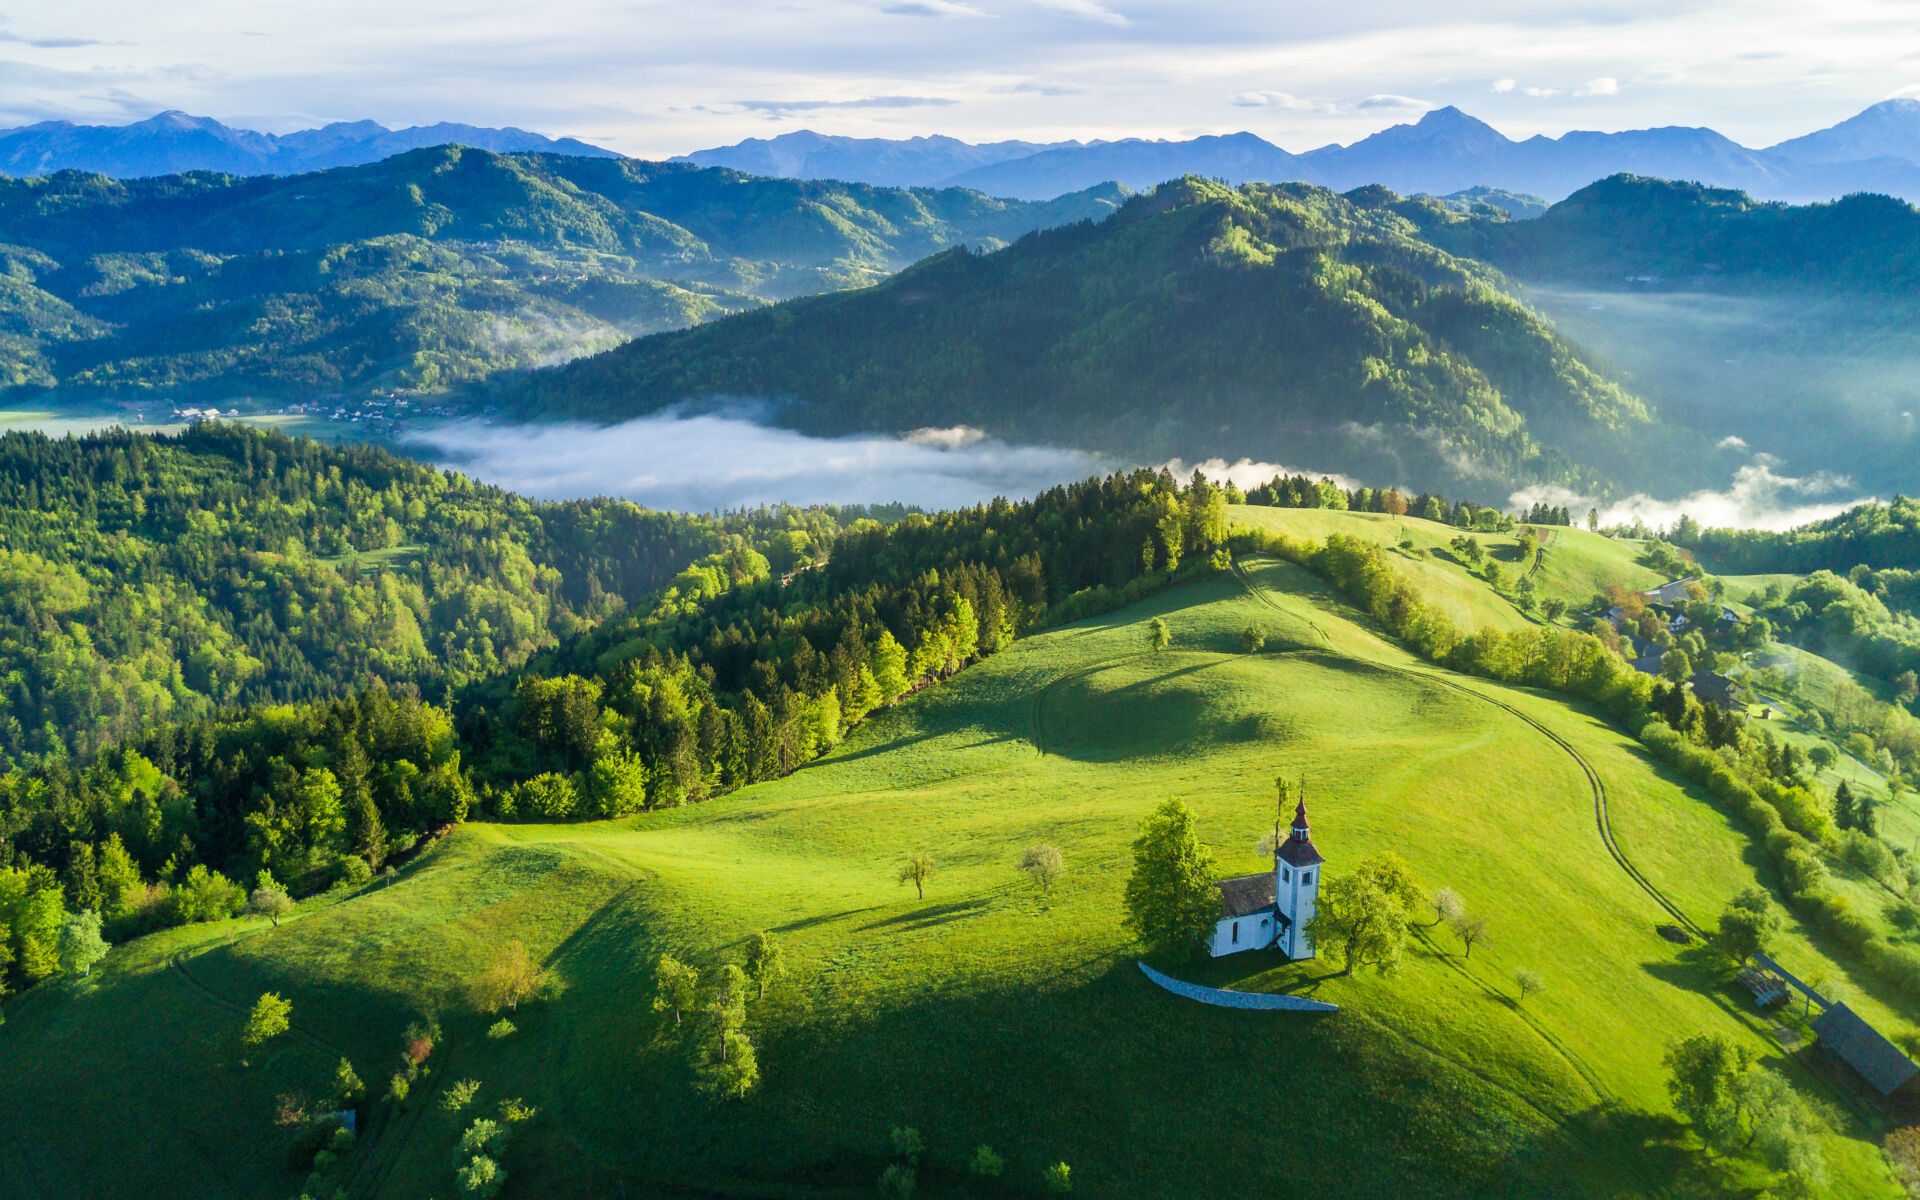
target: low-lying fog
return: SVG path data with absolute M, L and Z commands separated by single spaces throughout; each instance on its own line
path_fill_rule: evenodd
M 902 502 L 932 509 L 971 505 L 1000 495 L 1024 499 L 1052 485 L 1097 474 L 1117 466 L 1083 451 L 1045 446 L 1015 446 L 967 428 L 923 430 L 903 436 L 871 435 L 819 438 L 729 415 L 656 414 L 609 427 L 576 424 L 500 425 L 453 422 L 410 435 L 410 443 L 436 460 L 508 489 L 547 499 L 611 495 L 627 497 L 653 508 L 700 511 L 785 502 L 799 505 Z
M 901 436 L 870 434 L 825 439 L 775 427 L 740 414 L 665 413 L 606 427 L 577 424 L 499 425 L 454 421 L 412 434 L 405 449 L 511 490 L 551 500 L 616 494 L 655 508 L 700 511 L 784 502 L 802 505 L 900 502 L 935 509 L 975 504 L 1000 496 L 1026 498 L 1050 486 L 1132 465 L 1064 447 L 1011 444 L 968 428 L 928 429 Z M 1641 495 L 1599 504 L 1603 523 L 1668 527 L 1684 513 L 1708 525 L 1781 529 L 1831 515 L 1866 499 L 1842 477 L 1786 475 L 1779 461 L 1761 453 L 1736 470 L 1727 487 L 1670 499 Z M 1249 489 L 1282 474 L 1327 475 L 1350 489 L 1358 482 L 1305 465 L 1216 459 L 1190 464 L 1177 460 L 1164 464 L 1183 479 L 1196 468 Z M 1543 500 L 1569 506 L 1578 520 L 1597 502 L 1563 489 L 1533 487 L 1510 497 L 1517 508 Z

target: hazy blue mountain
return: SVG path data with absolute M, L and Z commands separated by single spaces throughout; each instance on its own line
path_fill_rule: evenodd
M 1532 219 L 1545 213 L 1550 206 L 1546 200 L 1536 196 L 1483 186 L 1476 186 L 1437 197 L 1440 201 L 1461 212 L 1475 214 L 1482 206 L 1505 213 L 1510 219 L 1521 220 Z
M 497 129 L 447 123 L 393 130 L 372 121 L 342 122 L 282 136 L 229 127 L 215 119 L 171 111 L 122 126 L 86 126 L 56 120 L 0 131 L 0 174 L 22 177 L 51 174 L 63 170 L 89 171 L 118 178 L 145 178 L 203 170 L 239 175 L 284 175 L 374 162 L 408 150 L 456 143 L 497 152 L 544 152 L 587 157 L 618 157 L 614 153 L 571 138 L 554 139 L 516 128 Z
M 975 146 L 949 138 L 843 139 L 807 132 L 698 153 L 690 158 L 756 173 L 800 178 L 885 172 L 884 182 L 899 185 L 949 183 L 1012 198 L 1042 198 L 1113 181 L 1141 191 L 1187 173 L 1237 182 L 1315 182 L 1341 190 L 1377 184 L 1402 192 L 1444 195 L 1479 187 L 1558 200 L 1597 180 L 1624 173 L 1736 188 L 1762 199 L 1806 202 L 1867 190 L 1920 200 L 1920 100 L 1881 103 L 1833 127 L 1765 150 L 1745 147 L 1711 129 L 1678 126 L 1610 133 L 1585 131 L 1515 140 L 1456 108 L 1444 107 L 1344 146 L 1330 145 L 1296 155 L 1248 132 L 1180 141 L 1129 140 L 1023 148 L 1017 141 Z M 991 160 L 941 173 L 968 154 Z
M 802 130 L 767 139 L 752 138 L 733 145 L 702 150 L 674 159 L 711 167 L 726 167 L 755 175 L 868 183 L 883 186 L 915 186 L 935 183 L 976 168 L 1060 148 L 1080 148 L 1081 142 L 1042 143 L 1015 141 L 974 144 L 940 135 L 899 139 L 843 137 Z
M 1102 182 L 1116 182 L 1136 190 L 1147 190 L 1167 180 L 1187 175 L 1223 179 L 1234 185 L 1251 181 L 1319 181 L 1319 175 L 1298 157 L 1249 132 L 1201 137 L 1185 141 L 1153 141 L 1137 139 L 1058 148 L 964 172 L 943 181 L 948 184 L 1019 199 L 1037 199 L 1082 190 Z
M 1832 127 L 1782 142 L 1770 148 L 1769 153 L 1799 163 L 1813 164 L 1856 163 L 1884 157 L 1920 164 L 1920 99 L 1885 100 Z
M 1105 217 L 1125 200 L 1117 186 L 1029 205 L 968 192 L 749 177 L 730 170 L 556 154 L 507 154 L 439 145 L 360 165 L 288 177 L 201 174 L 121 181 L 76 171 L 0 181 L 0 397 L 18 389 L 120 399 L 195 396 L 197 402 L 252 396 L 303 398 L 375 388 L 439 388 L 509 367 L 549 362 L 776 299 L 869 284 L 920 258 L 956 245 L 999 246 L 1045 227 Z

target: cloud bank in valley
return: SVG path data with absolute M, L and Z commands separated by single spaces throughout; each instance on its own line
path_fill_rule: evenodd
M 622 496 L 655 508 L 696 511 L 786 502 L 800 505 L 902 502 L 929 508 L 958 508 L 1002 496 L 1024 498 L 1053 485 L 1101 473 L 1112 465 L 1087 452 L 1054 447 L 1012 445 L 966 427 L 922 430 L 902 436 L 872 434 L 822 439 L 729 415 L 663 413 L 604 428 L 582 424 L 508 425 L 455 422 L 425 430 L 408 439 L 421 454 L 494 484 L 540 498 L 557 499 L 607 495 Z
M 1684 515 L 1705 526 L 1781 530 L 1823 519 L 1874 499 L 1850 494 L 1851 481 L 1845 477 L 1824 473 L 1796 477 L 1778 473 L 1779 461 L 1767 455 L 1761 455 L 1736 470 L 1729 486 L 1723 490 L 1703 490 L 1666 501 L 1641 493 L 1617 501 L 1599 502 L 1564 488 L 1547 486 L 1524 489 L 1513 494 L 1509 506 L 1523 509 L 1537 502 L 1569 506 L 1578 522 L 1590 507 L 1599 507 L 1602 526 L 1630 525 L 1638 521 L 1653 529 L 1669 529 Z

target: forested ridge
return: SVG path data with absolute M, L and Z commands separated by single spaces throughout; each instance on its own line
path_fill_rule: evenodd
M 170 392 L 219 398 L 257 391 L 301 397 L 373 386 L 435 389 L 510 367 L 536 365 L 782 297 L 865 283 L 942 247 L 968 241 L 998 244 L 1042 225 L 1102 215 L 1117 202 L 1117 191 L 1102 189 L 1041 204 L 997 200 L 960 189 L 905 189 L 764 179 L 695 166 L 537 154 L 505 155 L 445 145 L 377 162 L 298 176 L 237 178 L 208 172 L 131 181 L 78 172 L 0 181 L 0 387 L 124 398 Z
M 17 433 L 0 436 L 0 759 L 93 750 L 160 721 L 204 715 L 219 706 L 313 699 L 379 680 L 417 685 L 434 694 L 518 664 L 543 645 L 650 595 L 699 558 L 741 543 L 750 519 L 722 521 L 646 510 L 625 501 L 538 503 L 366 446 L 335 447 L 218 424 L 198 424 L 171 438 L 112 431 L 76 440 Z M 779 533 L 787 518 L 776 517 L 765 533 Z
M 1406 209 L 1432 241 L 1457 253 L 1480 259 L 1527 279 L 1575 281 L 1618 287 L 1630 277 L 1645 285 L 1739 291 L 1757 285 L 1874 296 L 1879 302 L 1908 295 L 1920 276 L 1920 208 L 1891 196 L 1856 193 L 1831 202 L 1800 205 L 1759 201 L 1738 190 L 1631 175 L 1617 175 L 1591 183 L 1532 220 L 1467 219 L 1430 204 Z
M 705 396 L 763 396 L 786 402 L 781 420 L 817 434 L 967 423 L 1001 435 L 1145 454 L 1303 455 L 1334 445 L 1385 473 L 1427 478 L 1555 479 L 1591 482 L 1651 420 L 1645 405 L 1593 368 L 1503 287 L 1498 273 L 1425 243 L 1397 197 L 1378 188 L 1343 197 L 1306 185 L 1222 185 L 1189 178 L 1132 199 L 1110 220 L 1040 231 L 995 254 L 950 250 L 867 290 L 804 299 L 679 333 L 658 335 L 555 370 L 502 380 L 494 391 L 521 413 L 611 420 Z
M 10 948 L 14 987 L 50 974 L 62 912 L 98 910 L 115 936 L 234 913 L 246 898 L 236 879 L 301 893 L 366 877 L 428 830 L 463 819 L 610 817 L 690 802 L 786 773 L 824 753 L 867 714 L 1006 646 L 1023 631 L 1124 604 L 1187 569 L 1216 567 L 1226 535 L 1226 492 L 1201 478 L 1182 490 L 1164 473 L 1141 472 L 1052 489 L 1036 499 L 882 523 L 861 519 L 808 527 L 797 513 L 762 529 L 757 543 L 794 567 L 780 572 L 750 538 L 677 517 L 664 544 L 711 550 L 671 577 L 647 602 L 620 612 L 592 580 L 571 586 L 550 567 L 537 594 L 569 615 L 568 585 L 600 620 L 574 617 L 575 631 L 512 672 L 475 662 L 468 684 L 437 699 L 383 677 L 336 699 L 232 707 L 182 720 L 152 712 L 120 729 L 97 753 L 45 757 L 0 776 L 0 943 Z M 374 451 L 331 452 L 227 429 L 195 432 L 251 461 L 246 479 L 301 478 L 298 462 L 346 458 L 337 488 L 351 493 L 352 461 L 394 472 L 405 465 Z M 430 505 L 454 524 L 487 525 L 475 491 L 523 519 L 548 519 L 546 510 L 419 467 L 447 485 Z M 571 506 L 570 534 L 612 550 L 657 516 L 612 506 Z M 124 504 L 111 477 L 176 446 L 122 435 L 94 441 L 106 512 Z M 370 605 L 377 629 L 405 624 L 398 568 L 340 600 Z M 407 533 L 377 502 L 406 503 L 397 489 L 366 491 L 359 529 Z M 216 548 L 189 538 L 178 553 L 213 566 Z M 299 522 L 265 498 L 261 525 Z M 131 541 L 116 527 L 90 539 L 106 546 Z M 453 646 L 482 629 L 478 622 L 454 630 Z M 486 553 L 526 552 L 499 537 Z M 642 550 L 627 569 L 649 570 Z

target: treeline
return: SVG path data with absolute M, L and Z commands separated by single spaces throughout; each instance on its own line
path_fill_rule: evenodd
M 1459 501 L 1424 492 L 1411 497 L 1394 488 L 1377 489 L 1366 486 L 1346 490 L 1328 478 L 1314 479 L 1305 475 L 1287 475 L 1251 489 L 1237 502 L 1266 507 L 1326 509 L 1410 516 L 1481 532 L 1508 532 L 1515 528 L 1515 518 L 1498 508 Z M 1524 523 L 1568 525 L 1571 519 L 1567 509 L 1535 504 L 1521 519 Z
M 1786 531 L 1705 528 L 1684 516 L 1667 539 L 1692 551 L 1722 574 L 1788 573 L 1805 574 L 1820 570 L 1846 573 L 1859 566 L 1920 571 L 1920 500 L 1901 496 L 1885 504 L 1864 504 L 1834 517 Z M 1909 605 L 1914 595 L 1910 575 L 1901 595 Z
M 655 592 L 697 558 L 757 541 L 792 551 L 784 570 L 828 547 L 838 523 L 830 513 L 779 511 L 719 520 L 649 511 L 623 500 L 541 504 L 366 446 L 337 447 L 205 422 L 169 438 L 113 431 L 73 440 L 18 433 L 0 436 L 0 763 L 91 752 L 160 722 L 208 715 L 220 707 L 306 700 L 383 682 L 412 684 L 433 695 L 517 665 L 534 652 Z
M 1877 922 L 1831 883 L 1827 855 L 1842 855 L 1876 878 L 1897 872 L 1893 854 L 1860 828 L 1841 830 L 1825 802 L 1814 792 L 1803 754 L 1762 732 L 1756 734 L 1744 717 L 1698 700 L 1687 690 L 1636 672 L 1593 635 L 1546 626 L 1514 631 L 1462 631 L 1393 569 L 1386 551 L 1372 543 L 1336 534 L 1320 545 L 1278 534 L 1240 534 L 1246 544 L 1278 554 L 1325 576 L 1388 631 L 1425 658 L 1480 677 L 1560 692 L 1598 705 L 1663 760 L 1740 814 L 1779 872 L 1788 901 L 1799 915 L 1836 940 L 1911 1002 L 1920 1002 L 1920 950 L 1887 937 Z
M 1049 622 L 1122 605 L 1187 569 L 1219 566 L 1226 536 L 1226 493 L 1200 477 L 1183 490 L 1165 473 L 1140 472 L 1056 488 L 1027 503 L 996 503 L 885 526 L 860 520 L 838 533 L 830 559 L 807 570 L 776 571 L 766 555 L 736 541 L 679 572 L 648 608 L 619 614 L 539 655 L 525 670 L 472 684 L 444 704 L 377 683 L 348 698 L 254 708 L 157 726 L 86 759 L 64 758 L 0 775 L 0 863 L 31 882 L 35 902 L 54 914 L 93 907 L 118 937 L 165 923 L 230 915 L 263 870 L 296 893 L 362 880 L 433 828 L 474 815 L 508 819 L 612 817 L 701 799 L 797 768 L 834 746 L 865 715 L 1004 647 L 1021 633 Z M 45 922 L 13 921 L 0 906 L 0 943 L 25 944 Z M 14 987 L 43 978 L 44 955 L 25 967 L 16 955 Z

